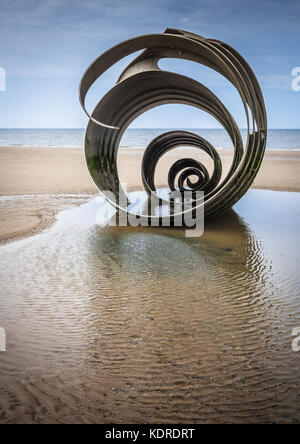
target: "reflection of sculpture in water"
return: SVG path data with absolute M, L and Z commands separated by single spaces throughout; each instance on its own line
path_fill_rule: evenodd
M 159 160 L 168 151 L 181 146 L 189 146 L 200 150 L 205 153 L 213 160 L 214 170 L 211 176 L 203 164 L 191 158 L 178 160 L 170 169 L 167 180 L 171 191 L 204 191 L 205 201 L 194 199 L 193 207 L 205 206 L 205 219 L 212 218 L 231 208 L 245 193 L 251 185 L 258 171 L 264 156 L 267 132 L 266 113 L 262 93 L 255 75 L 245 60 L 230 46 L 217 40 L 207 39 L 185 31 L 168 29 L 162 34 L 156 34 L 137 37 L 119 44 L 102 55 L 89 67 L 82 79 L 80 87 L 80 100 L 84 109 L 87 92 L 97 79 L 110 67 L 120 59 L 137 51 L 145 49 L 123 72 L 116 84 L 99 102 L 90 118 L 86 134 L 85 149 L 87 162 L 90 173 L 97 187 L 116 208 L 129 212 L 128 206 L 119 203 L 127 200 L 119 179 L 117 164 L 118 149 L 122 136 L 133 120 L 150 109 L 163 104 L 181 103 L 201 109 L 213 116 L 226 130 L 234 146 L 234 155 L 232 165 L 225 179 L 221 182 L 222 164 L 216 149 L 204 138 L 187 131 L 170 131 L 155 138 L 147 147 L 142 161 L 142 179 L 145 189 L 149 195 L 157 193 L 154 181 L 156 167 Z M 184 59 L 200 63 L 216 71 L 230 81 L 237 90 L 244 106 L 248 128 L 247 140 L 244 147 L 238 126 L 228 110 L 212 92 L 199 82 L 185 76 L 162 70 L 157 63 L 164 58 L 175 58 Z M 118 196 L 121 188 L 120 201 L 112 202 L 110 195 Z M 193 210 L 189 208 L 182 211 L 186 213 Z M 157 217 L 150 214 L 150 218 Z
M 270 261 L 266 256 L 261 242 L 237 214 L 231 209 L 224 217 L 208 222 L 203 238 L 187 239 L 181 229 L 166 228 L 162 229 L 119 227 L 96 228 L 88 243 L 87 253 L 91 267 L 86 278 L 97 289 L 87 305 L 94 321 L 92 328 L 88 349 L 97 353 L 100 344 L 99 360 L 91 359 L 91 366 L 102 382 L 114 385 L 121 403 L 114 411 L 130 420 L 136 411 L 142 411 L 145 417 L 153 416 L 157 419 L 205 420 L 210 421 L 237 414 L 246 419 L 256 416 L 273 417 L 285 403 L 283 394 L 288 385 L 279 383 L 276 365 L 276 350 L 273 346 L 281 321 L 274 299 L 274 287 Z M 274 409 L 273 396 L 284 401 Z
M 250 281 L 257 287 L 263 282 L 270 269 L 271 265 L 264 253 L 262 243 L 238 214 L 232 208 L 221 217 L 206 222 L 204 235 L 199 238 L 187 239 L 183 230 L 171 227 L 162 229 L 141 226 L 137 229 L 130 227 L 117 227 L 112 226 L 96 232 L 97 234 L 92 239 L 90 247 L 97 257 L 96 262 L 108 257 L 119 264 L 122 270 L 126 271 L 129 267 L 133 267 L 132 274 L 141 269 L 145 271 L 153 265 L 162 274 L 164 269 L 167 275 L 178 272 L 190 273 L 190 270 L 195 268 L 197 262 L 216 260 L 218 264 L 218 275 L 226 267 L 236 267 L 236 274 L 243 273 L 247 278 L 247 286 Z M 201 274 L 199 270 L 191 279 L 198 279 Z M 174 260 L 178 256 L 181 260 Z M 162 246 L 167 243 L 166 249 Z

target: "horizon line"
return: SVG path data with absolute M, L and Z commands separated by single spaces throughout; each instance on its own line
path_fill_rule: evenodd
M 85 131 L 87 129 L 84 127 L 60 127 L 62 128 L 54 127 L 47 127 L 49 128 L 43 127 L 8 127 L 4 128 L 0 128 L 0 132 L 2 130 L 81 130 Z M 140 128 L 127 128 L 127 130 L 183 130 L 215 130 L 226 131 L 226 129 L 224 128 L 209 128 L 199 127 L 179 128 L 157 127 L 146 127 Z M 300 130 L 300 128 L 271 128 L 271 127 L 267 129 L 270 130 Z M 243 130 L 247 130 L 247 128 L 243 128 L 241 127 L 238 129 Z

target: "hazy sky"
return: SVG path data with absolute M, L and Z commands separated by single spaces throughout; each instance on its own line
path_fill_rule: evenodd
M 77 92 L 80 79 L 87 66 L 105 50 L 123 40 L 142 34 L 162 32 L 168 27 L 175 27 L 225 41 L 237 49 L 249 62 L 261 83 L 266 102 L 270 128 L 300 128 L 300 93 L 292 90 L 292 68 L 300 66 L 300 0 L 294 0 L 124 0 L 12 0 L 0 2 L 0 66 L 6 70 L 7 82 L 7 92 L 0 92 L 0 128 L 81 128 L 86 126 L 87 120 L 80 107 Z M 198 110 L 179 105 L 169 105 L 150 111 L 135 122 L 136 127 L 198 128 L 219 127 L 214 120 Z M 245 127 L 244 115 L 239 98 L 229 83 L 207 68 L 202 69 L 192 62 L 163 61 L 162 65 L 198 79 L 217 94 L 230 110 L 241 127 Z M 101 97 L 115 82 L 120 71 L 128 62 L 123 60 L 100 79 L 88 98 L 90 112 Z

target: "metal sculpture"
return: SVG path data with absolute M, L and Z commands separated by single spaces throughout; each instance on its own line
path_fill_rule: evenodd
M 208 39 L 186 31 L 172 29 L 168 29 L 162 34 L 154 34 L 141 36 L 122 42 L 104 53 L 89 67 L 82 79 L 80 86 L 80 102 L 90 120 L 86 131 L 85 148 L 87 164 L 91 175 L 98 188 L 118 210 L 128 211 L 128 207 L 110 199 L 110 192 L 118 196 L 120 191 L 126 196 L 120 184 L 117 166 L 117 156 L 121 138 L 131 122 L 147 110 L 163 104 L 187 104 L 205 111 L 214 117 L 226 130 L 234 146 L 234 154 L 231 168 L 222 182 L 222 163 L 216 150 L 208 141 L 197 135 L 187 131 L 171 131 L 161 135 L 151 142 L 145 151 L 142 163 L 142 178 L 145 189 L 149 196 L 156 192 L 154 180 L 156 166 L 160 158 L 168 151 L 180 146 L 188 146 L 195 147 L 205 152 L 214 160 L 214 170 L 211 177 L 204 165 L 193 159 L 183 159 L 176 162 L 169 171 L 168 180 L 170 190 L 191 190 L 195 192 L 201 190 L 205 193 L 204 201 L 194 202 L 195 206 L 205 206 L 205 219 L 217 216 L 233 206 L 249 189 L 261 165 L 265 150 L 267 131 L 267 120 L 263 96 L 258 82 L 251 68 L 238 52 L 225 43 L 212 39 Z M 244 147 L 242 138 L 237 125 L 230 113 L 217 97 L 202 84 L 188 77 L 159 69 L 158 62 L 164 58 L 178 58 L 197 62 L 215 70 L 231 82 L 238 91 L 244 106 L 248 128 L 247 140 Z M 85 108 L 85 100 L 88 90 L 105 71 L 121 59 L 139 50 L 144 50 L 123 72 L 116 83 L 100 101 L 91 116 Z M 196 182 L 190 180 L 191 175 L 197 177 Z M 175 180 L 179 176 L 176 188 Z

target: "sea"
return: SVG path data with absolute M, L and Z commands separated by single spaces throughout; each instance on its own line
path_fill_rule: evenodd
M 83 147 L 84 143 L 85 129 L 0 129 L 0 146 L 27 147 Z M 272 150 L 300 150 L 300 129 L 270 129 L 268 132 L 267 149 Z M 145 149 L 154 138 L 163 133 L 172 130 L 167 128 L 151 129 L 141 129 L 129 128 L 122 137 L 121 144 L 122 147 L 132 147 Z M 225 130 L 221 129 L 185 129 L 206 138 L 216 149 L 231 149 L 233 146 L 231 141 Z M 245 142 L 247 134 L 246 130 L 241 129 L 241 134 Z

